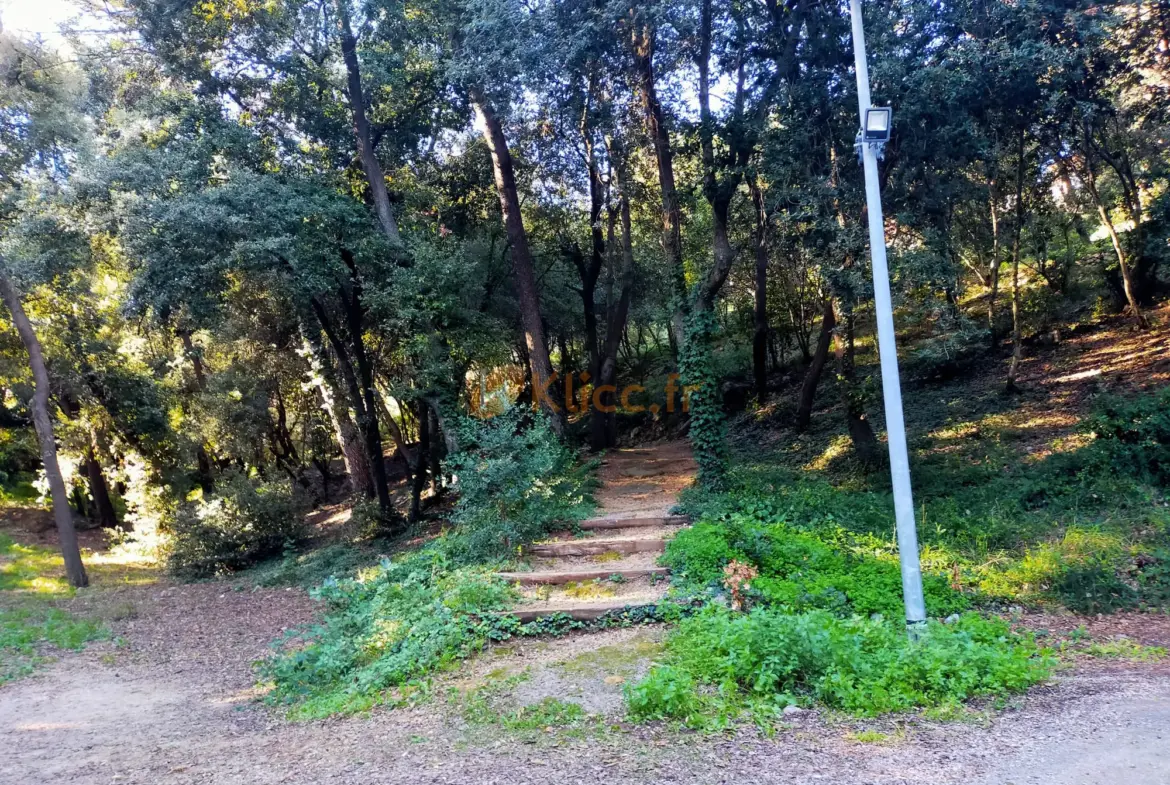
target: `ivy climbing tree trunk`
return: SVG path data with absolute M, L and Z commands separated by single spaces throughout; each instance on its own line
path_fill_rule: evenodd
M 538 401 L 548 417 L 553 430 L 560 436 L 564 434 L 565 427 L 564 414 L 554 400 L 550 388 L 554 380 L 554 376 L 543 324 L 539 293 L 534 264 L 522 218 L 512 159 L 501 123 L 481 92 L 473 91 L 472 96 L 476 111 L 484 128 L 484 135 L 492 157 L 494 177 L 510 247 L 527 353 L 530 365 L 534 403 Z
M 84 587 L 88 585 L 88 577 L 82 561 L 67 493 L 58 461 L 50 407 L 50 381 L 39 340 L 27 316 L 19 295 L 6 271 L 0 271 L 0 294 L 12 317 L 14 325 L 28 353 L 34 384 L 32 403 L 32 413 L 39 444 L 42 463 L 48 481 L 59 542 L 64 561 L 67 578 L 71 586 Z

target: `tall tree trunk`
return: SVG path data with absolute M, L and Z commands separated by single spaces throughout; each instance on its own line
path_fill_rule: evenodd
M 440 432 L 438 421 L 437 411 L 428 404 L 427 411 L 428 435 L 427 455 L 429 459 L 429 467 L 431 478 L 431 486 L 432 494 L 437 496 L 442 490 L 443 480 L 441 466 L 442 443 L 438 436 Z
M 600 386 L 603 360 L 599 342 L 596 306 L 596 286 L 602 270 L 606 248 L 602 225 L 602 215 L 604 204 L 604 185 L 595 153 L 592 132 L 583 119 L 582 132 L 585 146 L 590 198 L 591 251 L 588 262 L 577 257 L 577 263 L 581 284 L 581 294 L 583 302 L 586 346 L 589 359 L 589 374 L 594 385 Z M 590 448 L 595 451 L 603 449 L 607 446 L 606 414 L 594 408 L 590 414 Z
M 753 178 L 749 181 L 756 210 L 755 259 L 754 325 L 753 334 L 753 369 L 758 401 L 762 406 L 767 398 L 767 385 L 769 337 L 769 329 L 767 313 L 767 278 L 768 264 L 767 241 L 767 216 L 763 193 L 757 180 Z
M 714 121 L 710 106 L 709 74 L 713 17 L 713 0 L 703 0 L 701 4 L 699 71 L 698 88 L 700 116 L 700 156 L 703 167 L 703 192 L 712 209 L 713 228 L 712 241 L 714 264 L 704 281 L 698 286 L 694 306 L 697 311 L 706 312 L 713 310 L 716 299 L 729 274 L 736 253 L 730 242 L 729 217 L 730 206 L 743 175 L 743 166 L 734 166 L 720 180 L 714 153 Z M 732 149 L 741 165 L 749 161 L 742 147 Z M 739 88 L 736 103 L 740 104 L 739 96 L 743 91 Z
M 389 492 L 380 430 L 377 415 L 377 405 L 374 387 L 372 364 L 365 347 L 364 334 L 365 322 L 362 298 L 362 282 L 352 255 L 343 249 L 341 254 L 351 273 L 349 282 L 342 286 L 340 292 L 358 372 L 358 391 L 362 406 L 357 409 L 358 423 L 363 432 L 375 490 L 381 515 L 386 526 L 393 531 L 405 523 L 394 507 Z
M 824 306 L 821 328 L 816 347 L 801 387 L 795 425 L 797 431 L 802 432 L 808 429 L 817 388 L 826 364 L 836 324 L 835 313 L 831 299 L 826 298 Z
M 311 331 L 302 329 L 302 337 L 311 367 L 311 380 L 321 398 L 322 406 L 329 417 L 353 491 L 370 498 L 375 495 L 368 459 L 360 434 L 350 414 L 349 407 L 342 404 L 336 391 L 335 376 L 331 361 L 319 340 L 311 337 Z
M 564 414 L 553 399 L 551 388 L 554 377 L 544 330 L 535 268 L 521 214 L 513 163 L 502 126 L 494 111 L 480 92 L 472 95 L 477 113 L 484 126 L 485 138 L 492 156 L 494 176 L 506 230 L 509 239 L 527 351 L 530 364 L 534 401 L 539 400 L 555 433 L 563 435 L 565 427 Z
M 351 111 L 352 126 L 362 168 L 367 180 L 380 227 L 393 249 L 400 252 L 404 247 L 391 207 L 384 174 L 376 156 L 365 110 L 360 68 L 356 52 L 356 40 L 352 30 L 349 12 L 349 0 L 336 0 L 341 40 L 341 48 L 347 76 L 347 95 Z
M 1128 259 L 1108 210 L 1097 187 L 1095 168 L 1089 152 L 1090 144 L 1085 130 L 1085 151 L 1086 159 L 1084 169 L 1086 175 L 1085 180 L 1089 192 L 1097 208 L 1099 216 L 1109 235 L 1117 258 L 1122 279 L 1124 293 L 1134 319 L 1141 329 L 1147 329 L 1149 325 L 1140 307 Z
M 1022 356 L 1022 340 L 1020 318 L 1020 301 L 1019 274 L 1022 228 L 1024 217 L 1023 194 L 1025 139 L 1025 134 L 1022 129 L 1019 134 L 1018 155 L 1016 178 L 1016 203 L 1012 253 L 1012 354 L 1005 388 L 1009 392 L 1015 391 L 1019 367 Z
M 991 344 L 993 348 L 998 345 L 998 339 L 995 308 L 998 294 L 1000 270 L 1000 233 L 996 186 L 994 179 L 989 186 L 990 194 L 989 198 L 992 235 L 992 251 L 988 274 L 989 288 L 987 303 L 988 324 Z
M 417 522 L 421 516 L 421 496 L 426 484 L 426 477 L 429 461 L 430 439 L 430 419 L 425 402 L 420 399 L 417 403 L 417 410 L 419 425 L 419 440 L 417 458 L 417 469 L 413 478 L 409 519 L 411 523 Z
M 85 469 L 91 497 L 93 498 L 96 515 L 100 526 L 109 529 L 116 528 L 119 524 L 111 498 L 108 485 L 105 480 L 95 449 L 91 445 L 87 451 L 85 459 Z
M 846 417 L 848 431 L 859 460 L 863 466 L 872 467 L 880 463 L 880 452 L 876 437 L 864 409 L 864 403 L 857 385 L 855 372 L 854 317 L 851 307 L 841 306 L 837 319 L 838 325 L 834 335 L 834 351 L 836 359 L 839 390 Z
M 71 586 L 84 587 L 88 585 L 88 577 L 82 561 L 68 499 L 68 495 L 59 466 L 50 410 L 50 381 L 39 341 L 25 312 L 19 295 L 6 271 L 0 271 L 0 296 L 9 310 L 18 333 L 29 355 L 30 366 L 34 380 L 34 391 L 32 403 L 34 425 L 38 438 L 43 466 L 49 485 L 57 531 L 68 580 Z
M 622 230 L 622 261 L 617 304 L 610 313 L 606 331 L 606 340 L 602 356 L 598 384 L 616 388 L 618 355 L 622 335 L 625 333 L 632 294 L 634 265 L 630 209 L 628 194 L 629 183 L 625 179 L 624 160 L 619 163 L 618 175 L 620 190 L 619 202 Z M 594 417 L 603 418 L 605 445 L 611 447 L 617 444 L 617 429 L 616 412 L 611 411 L 595 412 Z M 613 400 L 606 400 L 602 402 L 608 410 Z M 607 398 L 617 397 L 611 394 Z
M 205 392 L 207 387 L 207 380 L 205 368 L 201 354 L 193 344 L 191 331 L 184 327 L 175 330 L 180 339 L 185 355 L 191 363 L 197 390 L 201 393 Z M 198 482 L 204 493 L 208 494 L 214 491 L 214 475 L 213 464 L 205 443 L 200 442 L 196 448 L 197 470 Z
M 665 115 L 657 93 L 653 62 L 655 33 L 653 29 L 636 21 L 632 28 L 631 42 L 636 80 L 646 118 L 647 129 L 654 146 L 661 196 L 662 232 L 662 244 L 671 285 L 671 293 L 675 301 L 671 324 L 671 344 L 676 356 L 685 342 L 685 323 L 687 304 L 687 290 L 681 240 L 681 212 L 673 168 L 673 152 Z

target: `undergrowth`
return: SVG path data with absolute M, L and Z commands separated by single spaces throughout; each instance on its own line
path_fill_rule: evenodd
M 1131 399 L 1101 398 L 1083 424 L 1074 449 L 1059 449 L 1040 461 L 1026 462 L 1012 450 L 1008 432 L 995 432 L 989 424 L 959 424 L 937 432 L 927 441 L 947 449 L 916 453 L 911 465 L 924 572 L 945 578 L 974 602 L 1002 606 L 1017 604 L 1058 604 L 1081 613 L 1109 612 L 1126 608 L 1164 607 L 1170 599 L 1170 510 L 1167 493 L 1170 465 L 1170 389 Z M 879 562 L 896 562 L 892 497 L 885 474 L 840 477 L 788 467 L 774 455 L 742 460 L 731 472 L 726 493 L 690 489 L 683 494 L 682 511 L 718 526 L 744 524 L 760 533 L 782 524 L 788 537 L 796 534 L 830 545 L 854 556 L 871 555 Z M 738 542 L 732 550 L 750 556 Z M 818 600 L 810 607 L 826 607 Z
M 378 703 L 411 698 L 429 675 L 481 649 L 487 642 L 522 635 L 555 633 L 574 628 L 571 620 L 551 616 L 526 625 L 501 614 L 517 600 L 514 590 L 491 574 L 505 564 L 501 560 L 519 546 L 586 515 L 591 508 L 589 468 L 579 466 L 572 452 L 557 440 L 543 419 L 515 407 L 487 420 L 468 420 L 460 430 L 462 450 L 448 462 L 459 477 L 460 500 L 455 511 L 452 530 L 421 548 L 344 579 L 329 578 L 312 594 L 326 605 L 323 619 L 311 628 L 291 631 L 278 645 L 276 655 L 259 665 L 262 678 L 271 684 L 269 700 L 289 707 L 293 716 L 305 718 L 365 710 Z M 607 623 L 637 623 L 617 616 Z
M 1007 623 L 967 613 L 948 626 L 933 621 L 917 641 L 909 639 L 901 625 L 878 619 L 840 618 L 822 610 L 793 614 L 762 607 L 744 615 L 715 607 L 683 621 L 667 640 L 667 660 L 625 691 L 631 716 L 639 720 L 673 720 L 694 728 L 720 727 L 747 715 L 766 728 L 776 723 L 787 706 L 816 702 L 850 713 L 869 716 L 945 705 L 981 696 L 1000 697 L 1020 691 L 1047 678 L 1054 662 L 1046 651 L 1039 649 L 1029 635 L 1012 632 Z
M 45 661 L 50 650 L 79 650 L 88 642 L 105 636 L 106 632 L 99 622 L 78 618 L 60 609 L 41 606 L 30 606 L 9 610 L 0 610 L 0 684 L 28 674 Z

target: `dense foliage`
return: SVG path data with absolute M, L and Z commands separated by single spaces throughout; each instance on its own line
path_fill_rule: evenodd
M 701 727 L 733 718 L 745 709 L 764 722 L 778 717 L 784 707 L 813 700 L 851 713 L 871 715 L 958 703 L 977 696 L 1001 696 L 1020 691 L 1048 677 L 1052 662 L 1027 636 L 1012 632 L 1006 622 L 987 620 L 970 613 L 949 625 L 932 622 L 919 640 L 909 640 L 899 625 L 859 618 L 841 619 L 821 610 L 795 615 L 763 608 L 741 616 L 716 608 L 682 622 L 668 640 L 667 663 L 657 666 L 641 681 L 626 688 L 632 716 L 642 719 L 670 719 Z
M 290 647 L 262 665 L 262 674 L 274 683 L 273 700 L 295 704 L 295 715 L 310 716 L 361 710 L 388 700 L 387 690 L 404 685 L 480 648 L 488 640 L 478 620 L 483 613 L 506 610 L 512 598 L 508 587 L 481 570 L 451 570 L 441 547 L 428 548 L 394 562 L 386 561 L 355 579 L 331 579 L 313 593 L 327 608 L 321 625 L 290 635 Z
M 798 531 L 779 520 L 765 521 L 738 513 L 720 521 L 703 521 L 680 533 L 669 544 L 663 561 L 691 592 L 722 587 L 725 567 L 733 561 L 750 564 L 759 570 L 745 594 L 749 606 L 757 603 L 799 611 L 822 609 L 845 614 L 881 614 L 894 620 L 902 615 L 901 578 L 896 557 L 877 558 L 862 540 L 851 542 L 845 530 L 823 531 L 819 535 Z M 968 608 L 968 600 L 949 587 L 946 577 L 929 574 L 923 577 L 928 612 L 933 617 L 942 617 Z
M 452 455 L 448 463 L 450 471 L 458 477 L 460 496 L 451 519 L 458 533 L 459 559 L 470 561 L 497 558 L 513 553 L 521 546 L 541 538 L 559 524 L 562 529 L 586 517 L 591 508 L 590 496 L 591 466 L 579 464 L 576 454 L 557 439 L 540 416 L 535 417 L 518 407 L 511 407 L 504 412 L 484 420 L 469 419 L 460 430 L 460 451 Z
M 166 551 L 169 568 L 180 577 L 197 578 L 234 571 L 271 557 L 295 546 L 306 532 L 303 505 L 284 483 L 255 483 L 241 475 L 229 475 L 221 479 L 214 494 L 194 501 L 181 503 L 168 523 L 170 538 Z

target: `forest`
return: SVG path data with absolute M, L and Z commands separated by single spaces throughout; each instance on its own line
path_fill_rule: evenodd
M 304 720 L 433 701 L 445 673 L 501 646 L 633 633 L 639 668 L 607 677 L 627 719 L 713 733 L 747 720 L 772 729 L 816 705 L 859 718 L 924 710 L 954 720 L 980 700 L 1006 701 L 1082 657 L 1160 660 L 1170 636 L 1131 632 L 1170 604 L 1170 4 L 1164 0 L 896 0 L 862 3 L 874 105 L 892 108 L 893 128 L 878 165 L 930 634 L 905 637 L 880 374 L 849 3 L 838 0 L 554 0 L 81 0 L 58 37 L 0 30 L 0 496 L 0 685 L 45 666 L 45 653 L 130 640 L 137 584 L 216 592 L 294 587 L 314 604 L 308 616 L 260 635 L 275 648 L 242 677 L 263 687 L 262 709 Z M 559 688 L 517 708 L 505 693 L 538 678 L 517 669 L 452 698 L 462 718 L 515 733 L 610 727 Z M 1131 624 L 1127 636 L 1101 637 L 1083 624 Z

